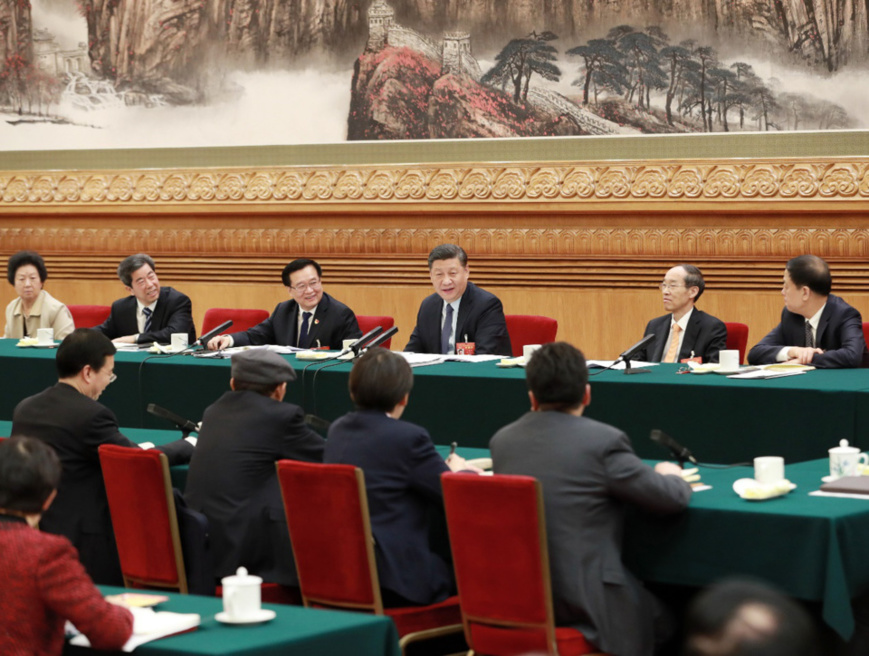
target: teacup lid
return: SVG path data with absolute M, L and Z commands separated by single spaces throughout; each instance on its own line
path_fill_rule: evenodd
M 841 439 L 839 445 L 840 446 L 829 449 L 830 453 L 850 453 L 860 451 L 855 447 L 849 446 L 849 441 L 846 439 Z
M 237 569 L 236 574 L 225 577 L 221 579 L 222 586 L 258 585 L 261 585 L 262 581 L 261 577 L 253 575 L 249 575 L 247 569 L 242 566 Z

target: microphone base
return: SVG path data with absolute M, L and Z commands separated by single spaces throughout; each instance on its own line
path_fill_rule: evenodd
M 627 375 L 630 374 L 634 374 L 651 373 L 651 370 L 646 368 L 626 368 L 623 373 Z

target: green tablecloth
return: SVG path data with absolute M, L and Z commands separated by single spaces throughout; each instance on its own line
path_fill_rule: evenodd
M 398 637 L 393 623 L 389 618 L 357 613 L 309 609 L 285 605 L 263 604 L 277 613 L 275 620 L 255 625 L 224 625 L 215 620 L 214 615 L 222 610 L 222 600 L 218 598 L 165 593 L 171 598 L 156 609 L 184 613 L 200 613 L 202 625 L 193 632 L 172 636 L 148 643 L 136 649 L 135 654 L 158 654 L 162 656 L 216 655 L 237 656 L 343 656 L 399 656 Z M 99 586 L 105 595 L 123 592 L 122 588 Z M 105 654 L 101 651 L 76 649 L 72 653 Z
M 789 463 L 822 457 L 844 437 L 864 448 L 869 445 L 869 370 L 814 371 L 804 375 L 761 381 L 738 381 L 715 375 L 676 375 L 677 365 L 658 365 L 648 374 L 628 376 L 612 370 L 593 377 L 589 416 L 621 428 L 631 437 L 637 453 L 653 459 L 667 455 L 647 438 L 651 429 L 660 428 L 693 450 L 699 459 L 710 462 L 741 462 L 759 455 L 783 455 Z M 426 426 L 436 443 L 484 447 L 497 429 L 515 420 L 529 408 L 523 369 L 500 369 L 492 363 L 450 363 L 416 368 L 414 387 L 404 419 Z M 144 353 L 119 352 L 116 358 L 117 381 L 108 387 L 100 400 L 115 411 L 121 425 L 167 428 L 166 422 L 144 412 L 151 401 L 198 422 L 205 408 L 228 389 L 230 361 L 197 359 L 190 356 L 147 359 Z M 0 340 L 0 419 L 9 419 L 17 401 L 54 383 L 54 350 L 17 349 L 14 340 Z M 346 389 L 351 364 L 344 363 L 321 370 L 323 363 L 306 363 L 287 356 L 299 371 L 299 380 L 289 386 L 287 401 L 301 403 L 307 412 L 332 420 L 353 408 Z
M 847 640 L 855 627 L 849 601 L 854 596 L 869 591 L 869 500 L 808 496 L 821 485 L 821 477 L 830 473 L 827 459 L 786 466 L 786 476 L 798 487 L 787 496 L 765 501 L 744 501 L 732 491 L 734 480 L 753 476 L 752 468 L 742 467 L 724 470 L 701 469 L 702 480 L 714 489 L 694 494 L 688 512 L 675 517 L 653 518 L 633 511 L 626 525 L 624 561 L 643 580 L 702 587 L 723 577 L 739 574 L 759 577 L 775 584 L 794 597 L 821 602 L 824 620 Z

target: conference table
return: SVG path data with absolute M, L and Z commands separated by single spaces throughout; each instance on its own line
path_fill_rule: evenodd
M 659 364 L 645 374 L 627 375 L 623 372 L 592 370 L 592 394 L 587 416 L 622 428 L 631 438 L 638 455 L 649 458 L 666 457 L 666 453 L 648 439 L 651 429 L 661 429 L 692 450 L 701 461 L 724 463 L 747 462 L 759 455 L 782 455 L 789 463 L 821 458 L 844 437 L 857 447 L 869 447 L 869 370 L 817 370 L 801 375 L 765 380 L 735 380 L 717 375 L 678 374 L 679 365 Z M 436 443 L 486 448 L 491 435 L 529 410 L 523 368 L 501 369 L 493 362 L 448 362 L 414 369 L 414 386 L 404 418 L 427 428 Z M 229 388 L 230 360 L 198 358 L 191 355 L 157 356 L 142 352 L 119 351 L 114 368 L 119 378 L 105 390 L 100 401 L 113 410 L 122 426 L 168 428 L 167 422 L 144 411 L 151 402 L 197 422 L 205 409 Z M 351 363 L 308 362 L 284 355 L 299 372 L 299 379 L 288 386 L 287 401 L 303 405 L 306 411 L 330 421 L 353 409 L 346 389 Z M 0 340 L 0 419 L 9 420 L 18 401 L 55 383 L 54 349 L 17 348 L 15 340 Z
M 366 614 L 305 608 L 296 606 L 269 604 L 262 605 L 276 612 L 276 617 L 271 621 L 250 625 L 223 625 L 215 619 L 215 614 L 223 610 L 221 598 L 155 592 L 169 597 L 168 601 L 157 606 L 155 610 L 201 614 L 201 624 L 196 630 L 156 640 L 137 647 L 134 653 L 159 656 L 283 656 L 290 654 L 301 656 L 399 656 L 398 636 L 391 618 Z M 106 652 L 85 648 L 68 646 L 64 654 L 106 654 Z M 105 595 L 120 594 L 125 589 L 108 586 L 98 586 Z
M 624 560 L 643 581 L 700 588 L 727 576 L 746 575 L 768 580 L 793 597 L 820 604 L 824 621 L 846 640 L 855 629 L 850 599 L 869 590 L 869 499 L 809 496 L 810 492 L 818 490 L 822 477 L 830 472 L 827 458 L 786 465 L 786 476 L 798 487 L 786 496 L 764 501 L 748 501 L 738 497 L 731 487 L 736 479 L 753 477 L 752 467 L 701 467 L 702 482 L 712 488 L 694 494 L 686 513 L 665 517 L 651 516 L 633 509 L 628 515 L 624 540 Z M 164 444 L 179 437 L 179 431 L 123 428 L 123 432 L 134 441 Z M 487 449 L 460 446 L 456 453 L 468 459 L 490 456 Z M 171 467 L 174 484 L 183 490 L 188 466 Z M 0 420 L 0 436 L 8 435 L 12 423 Z M 436 446 L 445 458 L 450 448 L 445 445 Z

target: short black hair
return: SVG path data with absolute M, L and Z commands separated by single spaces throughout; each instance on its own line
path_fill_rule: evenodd
M 432 249 L 428 257 L 428 267 L 431 269 L 435 261 L 457 258 L 463 267 L 467 267 L 468 258 L 466 253 L 462 247 L 454 244 L 441 244 Z
M 823 259 L 815 255 L 807 254 L 792 258 L 786 265 L 786 269 L 793 283 L 799 287 L 806 286 L 819 295 L 826 296 L 830 294 L 832 286 L 832 279 L 829 267 Z
M 685 285 L 687 289 L 694 286 L 698 287 L 698 292 L 694 300 L 695 304 L 702 295 L 705 289 L 705 282 L 702 273 L 698 267 L 690 264 L 680 264 L 676 266 L 683 268 L 686 274 L 685 277 Z
M 271 396 L 282 383 L 268 384 L 251 382 L 236 378 L 233 378 L 234 383 L 234 391 L 250 391 L 255 392 L 264 396 Z
M 290 287 L 290 275 L 295 272 L 305 268 L 309 266 L 313 266 L 317 272 L 318 277 L 322 278 L 322 269 L 318 262 L 314 260 L 306 258 L 299 258 L 286 265 L 282 272 L 281 277 L 283 283 L 286 287 Z
M 90 328 L 78 328 L 64 338 L 59 347 L 56 356 L 56 368 L 61 379 L 75 376 L 89 364 L 94 371 L 98 371 L 105 365 L 106 357 L 115 355 L 116 349 L 112 342 L 102 333 Z
M 554 410 L 565 411 L 577 408 L 582 404 L 588 379 L 588 370 L 585 358 L 581 351 L 567 342 L 555 342 L 542 345 L 539 349 L 535 350 L 526 366 L 526 381 L 528 388 L 534 395 L 538 403 L 547 406 Z
M 37 252 L 24 250 L 16 253 L 9 257 L 7 277 L 9 283 L 15 285 L 15 275 L 20 267 L 28 265 L 33 265 L 37 270 L 43 284 L 47 278 L 47 269 L 43 259 Z
M 132 275 L 145 265 L 149 265 L 152 270 L 156 273 L 156 267 L 153 259 L 149 255 L 142 253 L 129 256 L 120 263 L 117 270 L 117 275 L 124 285 L 128 287 L 132 287 Z
M 348 386 L 351 398 L 359 409 L 387 412 L 391 410 L 411 391 L 413 384 L 413 372 L 405 357 L 381 347 L 376 347 L 367 350 L 355 363 L 350 373 Z
M 61 466 L 58 456 L 52 448 L 39 439 L 19 435 L 0 442 L 0 508 L 30 514 L 41 513 L 45 502 L 60 482 Z
M 746 579 L 729 579 L 713 585 L 702 592 L 692 601 L 686 617 L 683 656 L 813 656 L 820 653 L 817 632 L 811 617 L 799 604 L 765 583 Z

